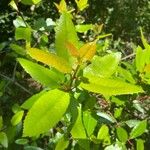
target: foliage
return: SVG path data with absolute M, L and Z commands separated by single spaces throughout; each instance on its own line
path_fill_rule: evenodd
M 67 1 L 63 0 L 54 4 L 58 10 L 54 18 L 39 18 L 39 13 L 34 13 L 31 19 L 27 11 L 26 17 L 22 14 L 20 6 L 30 8 L 33 14 L 34 9 L 39 9 L 47 2 L 40 0 L 21 0 L 21 2 L 15 0 L 10 3 L 11 7 L 19 14 L 14 21 L 15 31 L 14 36 L 9 47 L 7 43 L 3 42 L 0 46 L 0 51 L 4 52 L 8 47 L 9 52 L 1 63 L 1 70 L 6 70 L 0 74 L 0 106 L 2 109 L 0 111 L 0 144 L 2 148 L 13 149 L 57 149 L 82 149 L 88 150 L 92 149 L 119 150 L 133 149 L 142 150 L 149 148 L 149 123 L 149 106 L 150 62 L 150 46 L 145 38 L 141 28 L 141 37 L 142 45 L 134 48 L 135 58 L 127 60 L 120 51 L 109 49 L 112 34 L 104 34 L 102 30 L 103 25 L 94 24 L 94 21 L 89 24 L 87 19 L 87 24 L 82 20 L 79 24 L 78 13 L 82 14 L 92 7 L 91 1 L 83 0 L 76 0 L 71 3 L 66 3 Z M 117 8 L 122 3 L 117 0 Z M 9 77 L 13 71 L 12 79 Z M 73 5 L 78 8 L 75 11 Z M 55 17 L 60 16 L 57 21 Z M 15 66 L 11 69 L 10 65 Z M 109 21 L 107 25 L 111 25 Z M 7 71 L 6 66 L 9 66 Z M 50 37 L 52 33 L 52 40 Z

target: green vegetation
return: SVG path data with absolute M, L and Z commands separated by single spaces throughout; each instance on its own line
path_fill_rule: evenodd
M 77 0 L 67 1 L 63 0 L 59 1 L 37 0 L 12 0 L 1 4 L 6 10 L 0 13 L 2 28 L 0 32 L 2 36 L 0 40 L 0 126 L 0 148 L 11 150 L 15 149 L 36 150 L 92 150 L 97 150 L 101 149 L 108 150 L 148 150 L 150 145 L 149 141 L 150 133 L 150 100 L 149 96 L 150 74 L 150 45 L 143 31 L 149 31 L 149 15 L 150 3 L 143 1 L 139 2 L 135 1 L 124 1 L 116 0 L 112 2 L 104 2 L 101 0 Z M 137 14 L 135 14 L 135 8 L 137 8 Z M 129 10 L 127 14 L 124 11 Z M 125 20 L 122 20 L 123 15 Z

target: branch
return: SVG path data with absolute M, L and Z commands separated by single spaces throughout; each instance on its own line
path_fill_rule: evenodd
M 32 93 L 27 89 L 21 85 L 17 82 L 10 78 L 0 73 L 0 76 L 13 83 L 20 88 L 29 94 L 32 95 Z

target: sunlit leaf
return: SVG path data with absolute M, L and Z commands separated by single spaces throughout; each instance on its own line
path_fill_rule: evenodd
M 93 29 L 93 25 L 91 24 L 83 24 L 79 25 L 76 25 L 75 27 L 77 32 L 82 33 L 83 33 L 91 29 Z
M 22 3 L 26 5 L 30 5 L 37 4 L 42 0 L 21 0 L 21 4 Z
M 25 111 L 20 111 L 18 112 L 12 117 L 11 122 L 13 126 L 14 124 L 14 126 L 21 122 L 24 112 Z
M 88 0 L 75 0 L 76 3 L 80 11 L 84 10 L 88 5 Z
M 101 140 L 105 140 L 105 139 L 109 134 L 109 129 L 107 125 L 102 125 L 98 132 L 97 137 L 97 139 Z
M 79 53 L 77 49 L 72 43 L 68 42 L 67 41 L 66 46 L 71 55 L 75 57 L 79 57 Z
M 80 139 L 86 139 L 87 138 L 84 126 L 83 127 L 82 113 L 81 107 L 78 107 L 78 116 L 76 121 L 71 131 L 71 136 L 72 134 L 73 138 L 77 139 L 75 138 Z
M 144 120 L 140 122 L 132 129 L 132 130 L 130 134 L 130 139 L 133 139 L 141 135 L 145 132 L 147 126 L 147 122 L 148 121 Z
M 30 61 L 25 59 L 19 58 L 18 60 L 19 62 L 25 70 L 25 71 L 31 75 L 31 77 L 45 86 L 52 88 L 60 87 L 59 86 L 60 84 L 63 80 L 63 74 L 62 77 L 56 72 L 54 72 L 54 71 L 44 67 L 36 63 L 34 63 Z
M 136 142 L 136 150 L 144 150 L 144 140 L 140 139 L 137 139 Z
M 55 68 L 59 71 L 65 73 L 70 73 L 72 69 L 71 68 L 71 67 L 68 62 L 64 59 L 52 53 L 46 51 L 40 50 L 36 48 L 29 48 L 28 51 L 28 53 L 30 56 L 38 61 L 39 61 L 45 64 Z
M 102 77 L 110 77 L 117 69 L 119 63 L 121 59 L 121 55 L 118 51 L 118 53 L 114 53 L 108 54 L 102 57 L 98 56 L 94 56 L 94 58 L 92 60 L 91 64 L 86 68 L 85 69 L 85 74 L 91 74 L 96 75 Z
M 83 88 L 87 90 L 95 93 L 99 93 L 105 95 L 110 95 L 108 96 L 114 95 L 131 94 L 136 93 L 143 92 L 142 88 L 138 86 L 131 84 L 115 79 L 111 79 L 99 77 L 94 76 L 90 75 L 90 77 L 88 74 L 87 78 L 88 76 L 88 83 L 83 83 L 83 82 L 79 85 Z
M 55 3 L 54 3 L 57 8 L 59 11 L 59 12 L 64 13 L 62 12 L 67 12 L 67 6 L 65 0 L 61 0 L 59 4 Z
M 87 43 L 80 48 L 79 51 L 80 57 L 81 57 L 83 61 L 90 60 L 92 59 L 96 52 L 96 41 L 88 43 Z
M 72 57 L 71 59 L 70 54 L 66 46 L 66 42 L 68 42 L 69 40 L 69 42 L 74 44 L 74 46 L 78 48 L 78 39 L 76 31 L 71 19 L 71 14 L 67 13 L 62 13 L 61 17 L 60 18 L 57 26 L 56 27 L 56 34 L 55 39 L 56 37 L 55 43 L 56 51 L 57 55 L 65 59 L 70 62 L 72 62 Z
M 58 122 L 62 117 L 66 111 L 67 108 L 69 104 L 69 94 L 59 90 L 55 89 L 56 90 L 52 90 L 44 94 L 37 100 L 29 111 L 26 117 L 24 122 L 23 135 L 24 137 L 27 136 L 31 137 L 38 136 L 41 134 L 46 132 L 56 125 Z

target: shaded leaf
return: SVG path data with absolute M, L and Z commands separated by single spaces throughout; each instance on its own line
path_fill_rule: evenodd
M 0 132 L 0 143 L 3 147 L 7 148 L 8 146 L 8 141 L 7 136 L 4 132 Z
M 116 130 L 118 138 L 121 142 L 126 142 L 128 140 L 128 136 L 127 131 L 123 128 L 122 127 L 118 127 Z

